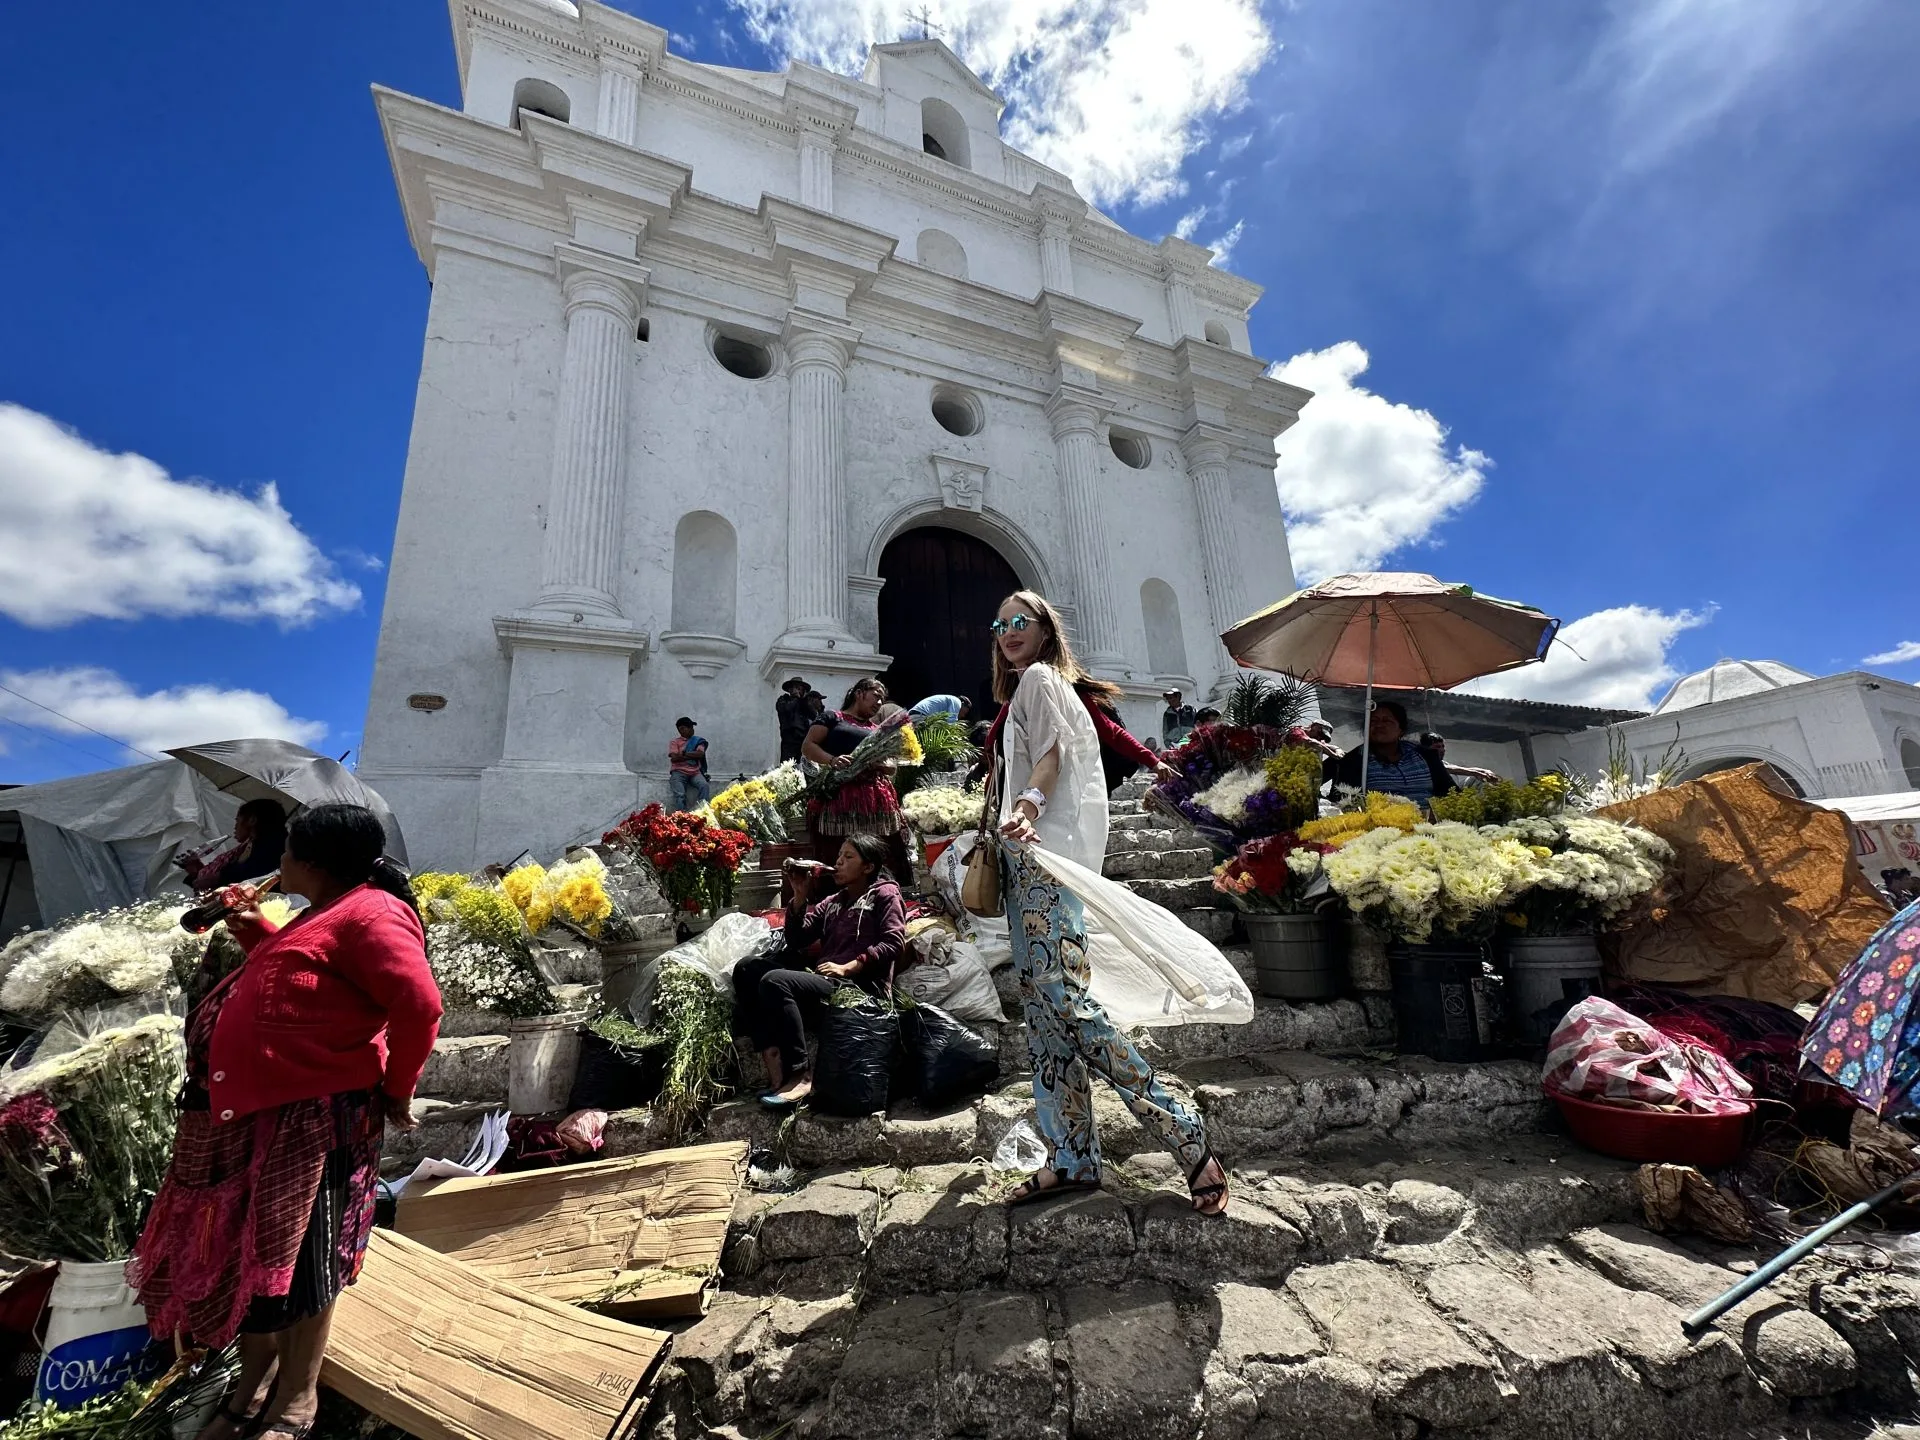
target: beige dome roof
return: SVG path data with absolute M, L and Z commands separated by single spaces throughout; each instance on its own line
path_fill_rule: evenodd
M 1685 709 L 1760 693 L 1812 680 L 1819 677 L 1775 661 L 1723 660 L 1708 668 L 1678 680 L 1655 708 L 1654 713 Z

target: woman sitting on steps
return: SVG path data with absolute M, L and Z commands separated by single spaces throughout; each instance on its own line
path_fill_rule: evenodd
M 849 983 L 881 997 L 890 994 L 892 975 L 905 941 L 904 905 L 898 886 L 885 870 L 890 841 L 877 834 L 850 835 L 842 842 L 834 870 L 789 864 L 794 893 L 784 921 L 784 948 L 768 956 L 738 963 L 733 970 L 736 1027 L 745 1029 L 763 1055 L 771 1086 L 762 1103 L 789 1110 L 812 1094 L 806 1033 L 834 992 Z M 820 899 L 829 875 L 838 888 Z

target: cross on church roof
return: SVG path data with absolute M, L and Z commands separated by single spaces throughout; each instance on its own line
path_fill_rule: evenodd
M 921 40 L 930 39 L 941 30 L 940 26 L 933 24 L 928 7 L 924 3 L 918 12 L 908 12 L 906 17 L 908 21 L 916 23 L 921 27 Z

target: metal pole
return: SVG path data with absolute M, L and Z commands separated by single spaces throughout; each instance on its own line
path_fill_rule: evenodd
M 1916 1171 L 1848 1209 L 1806 1236 L 1721 1295 L 1689 1316 L 1683 1323 L 1683 1331 L 1690 1337 L 1696 1336 L 1721 1316 L 1761 1289 L 1837 1233 L 1899 1197 L 1905 1188 L 1920 1178 L 1920 1171 Z
M 1359 779 L 1359 785 L 1364 811 L 1370 756 L 1370 723 L 1373 704 L 1373 693 L 1375 666 L 1375 651 L 1379 619 L 1378 614 L 1378 600 L 1370 601 L 1369 647 L 1366 676 L 1365 698 L 1362 717 L 1363 740 Z

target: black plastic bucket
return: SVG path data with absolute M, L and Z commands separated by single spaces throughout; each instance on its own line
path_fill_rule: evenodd
M 1499 983 L 1486 964 L 1486 947 L 1479 945 L 1394 945 L 1389 947 L 1388 956 L 1393 988 L 1392 997 L 1401 1051 L 1451 1062 L 1465 1062 L 1492 1057 L 1500 1027 Z

